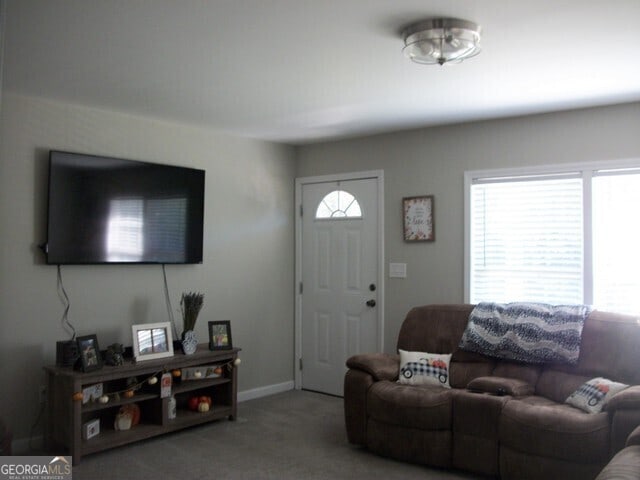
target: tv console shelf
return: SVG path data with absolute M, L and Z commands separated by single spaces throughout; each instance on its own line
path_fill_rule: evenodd
M 210 351 L 207 344 L 199 344 L 196 353 L 188 356 L 177 352 L 173 357 L 137 362 L 126 360 L 121 366 L 105 366 L 100 370 L 83 373 L 69 367 L 49 366 L 44 368 L 47 375 L 48 413 L 45 429 L 46 449 L 52 453 L 60 454 L 62 449 L 73 457 L 73 464 L 78 464 L 83 456 L 185 428 L 225 418 L 235 420 L 237 413 L 237 368 L 233 365 L 240 349 Z M 169 373 L 186 368 L 212 365 L 223 366 L 220 377 L 185 380 L 180 377 L 173 377 L 171 392 L 176 401 L 176 418 L 169 419 L 169 403 L 171 396 L 160 398 L 160 377 L 165 371 Z M 133 403 L 140 407 L 140 423 L 127 430 L 115 430 L 114 425 L 115 418 L 121 407 Z M 103 392 L 110 397 L 107 403 L 91 401 L 74 400 L 74 395 L 86 388 L 102 383 Z M 188 399 L 193 396 L 209 396 L 213 401 L 208 412 L 197 412 L 187 409 Z M 83 439 L 83 425 L 97 418 L 100 422 L 100 432 L 91 438 Z M 117 396 L 113 393 L 126 390 L 127 380 L 134 377 L 140 386 L 132 397 Z M 158 377 L 158 382 L 150 386 L 148 379 L 153 376 Z

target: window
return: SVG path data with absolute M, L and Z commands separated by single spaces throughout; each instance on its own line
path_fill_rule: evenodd
M 467 201 L 466 242 L 466 299 L 473 304 L 482 301 L 510 302 L 515 301 L 532 301 L 556 304 L 587 303 L 599 309 L 624 313 L 640 313 L 640 258 L 636 245 L 640 228 L 633 219 L 633 206 L 640 205 L 640 169 L 621 168 L 604 170 L 599 166 L 535 169 L 530 172 L 522 171 L 467 172 L 465 176 Z
M 316 219 L 356 218 L 362 218 L 362 214 L 360 206 L 358 202 L 352 194 L 342 190 L 336 190 L 327 194 L 320 202 L 316 211 Z
M 640 313 L 640 224 L 635 210 L 640 206 L 640 173 L 604 173 L 593 178 L 593 260 L 594 296 L 593 301 L 601 310 Z

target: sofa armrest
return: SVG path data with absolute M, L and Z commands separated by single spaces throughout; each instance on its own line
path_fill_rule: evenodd
M 640 445 L 640 426 L 637 426 L 631 433 L 628 437 L 627 439 L 626 446 L 636 445 Z
M 527 382 L 523 380 L 512 378 L 488 376 L 476 378 L 469 382 L 467 389 L 473 392 L 486 393 L 497 395 L 524 396 L 533 394 L 534 390 L 532 386 Z
M 377 381 L 385 380 L 394 381 L 398 379 L 399 371 L 399 356 L 379 353 L 373 354 L 361 354 L 350 357 L 346 363 L 347 367 L 356 370 L 360 370 L 369 374 Z
M 632 386 L 619 392 L 608 400 L 604 408 L 608 411 L 622 409 L 640 409 L 640 386 Z

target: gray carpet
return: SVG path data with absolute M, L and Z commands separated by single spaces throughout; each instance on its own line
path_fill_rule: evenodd
M 376 456 L 347 442 L 344 425 L 342 399 L 306 391 L 292 391 L 239 404 L 239 419 L 234 422 L 224 420 L 174 433 L 131 445 L 84 457 L 81 463 L 73 468 L 74 480 L 115 479 L 217 479 L 337 479 L 468 480 L 476 477 L 457 472 L 451 472 L 398 462 Z

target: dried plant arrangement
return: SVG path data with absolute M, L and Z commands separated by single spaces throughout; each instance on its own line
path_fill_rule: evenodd
M 203 305 L 204 294 L 197 292 L 191 292 L 187 293 L 183 293 L 181 298 L 180 305 L 183 318 L 183 323 L 184 331 L 194 330 L 197 319 Z

